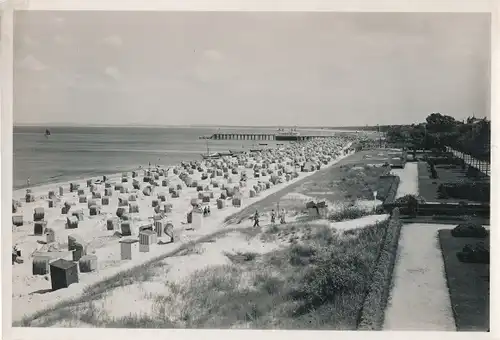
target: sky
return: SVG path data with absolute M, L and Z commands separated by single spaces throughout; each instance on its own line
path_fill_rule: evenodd
M 16 13 L 14 24 L 14 124 L 119 125 L 184 125 L 353 126 L 419 123 L 432 112 L 440 112 L 461 120 L 469 116 L 490 117 L 490 15 L 481 13 L 424 13 L 186 12 L 25 11 Z

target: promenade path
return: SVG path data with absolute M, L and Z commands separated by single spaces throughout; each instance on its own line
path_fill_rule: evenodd
M 399 242 L 397 258 L 393 274 L 393 283 L 385 313 L 383 330 L 412 331 L 456 331 L 444 270 L 444 265 L 437 237 L 438 229 L 454 227 L 447 225 L 418 224 L 414 223 L 403 225 Z M 407 163 L 404 169 L 394 169 L 393 172 L 401 178 L 399 196 L 407 194 L 418 194 L 418 170 L 415 163 Z

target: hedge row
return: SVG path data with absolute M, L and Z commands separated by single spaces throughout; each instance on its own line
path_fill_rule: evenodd
M 381 330 L 383 326 L 386 307 L 390 292 L 392 278 L 397 252 L 402 223 L 399 218 L 399 208 L 394 208 L 392 215 L 377 263 L 372 279 L 369 291 L 365 299 L 361 312 L 360 321 L 358 325 L 358 330 Z
M 384 202 L 387 198 L 391 189 L 394 184 L 394 182 L 399 180 L 399 176 L 389 175 L 381 175 L 379 179 L 379 184 L 377 188 L 377 194 L 376 199 L 381 201 Z
M 474 182 L 472 183 L 444 183 L 439 185 L 437 190 L 438 196 L 441 199 L 453 198 L 458 199 L 464 199 L 482 202 L 490 202 L 490 184 L 485 182 Z
M 468 215 L 489 218 L 490 212 L 489 204 L 477 205 L 455 205 L 443 203 L 441 204 L 437 204 L 423 203 L 419 202 L 417 212 L 418 216 L 433 216 L 443 218 L 443 219 L 447 216 L 455 216 L 458 220 L 462 220 L 461 216 Z M 406 203 L 396 201 L 388 204 L 384 204 L 384 210 L 388 212 L 398 206 L 401 214 L 405 215 L 409 214 L 408 208 Z
M 389 190 L 388 191 L 384 204 L 390 203 L 394 202 L 400 182 L 400 178 L 397 176 L 393 176 L 395 177 L 391 186 Z
M 449 165 L 447 164 L 454 165 L 462 165 L 463 161 L 459 158 L 452 156 L 438 157 L 434 157 L 430 156 L 432 157 L 427 157 L 427 162 L 430 166 L 431 164 L 438 165 Z

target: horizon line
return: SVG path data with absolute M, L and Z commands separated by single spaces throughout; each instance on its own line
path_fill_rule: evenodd
M 376 127 L 377 125 L 384 126 L 389 126 L 389 124 L 363 125 L 324 126 L 316 126 L 312 125 L 308 126 L 290 125 L 232 125 L 200 124 L 180 124 L 158 125 L 152 125 L 122 124 L 124 125 L 116 124 L 82 124 L 60 123 L 18 123 L 13 125 L 13 127 L 90 127 L 105 127 L 114 128 L 112 127 L 121 128 L 125 127 L 148 128 L 157 128 L 180 127 L 185 127 L 189 128 L 192 127 L 196 128 L 211 127 L 221 127 L 244 128 L 310 128 L 321 129 L 356 128 Z M 401 124 L 390 124 L 391 125 L 403 125 L 420 124 L 418 123 L 405 123 Z

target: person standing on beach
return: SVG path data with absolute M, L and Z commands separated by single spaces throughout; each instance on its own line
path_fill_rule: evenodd
M 253 227 L 260 227 L 259 222 L 259 215 L 257 210 L 256 209 L 254 216 L 254 223 Z
M 276 217 L 276 213 L 275 213 L 274 209 L 272 209 L 271 216 L 271 223 L 274 224 L 275 222 Z
M 30 187 L 30 178 L 28 178 L 27 181 L 27 186 Z
M 281 212 L 280 221 L 281 224 L 286 224 L 285 217 L 285 209 L 283 208 Z

